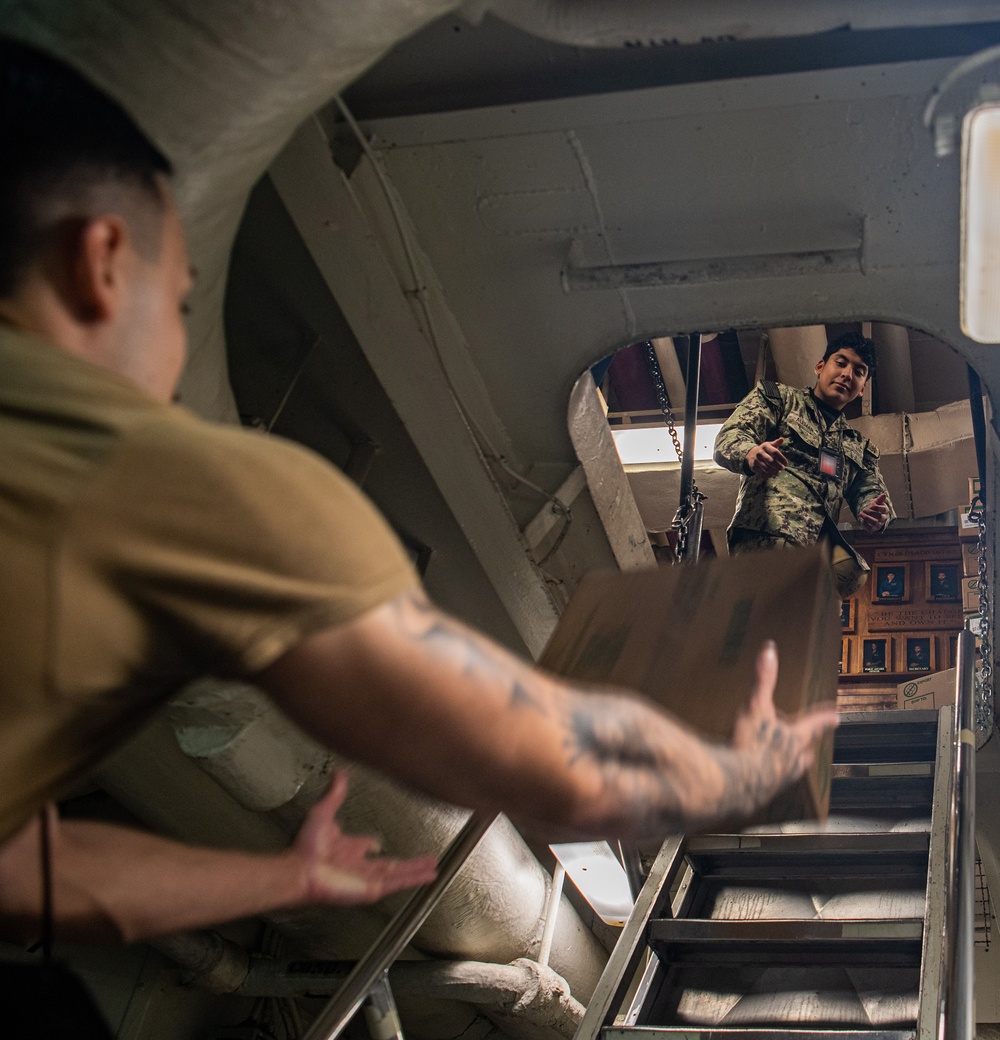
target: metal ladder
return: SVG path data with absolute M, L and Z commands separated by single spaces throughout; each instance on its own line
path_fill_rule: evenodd
M 830 819 L 826 828 L 802 823 L 735 834 L 671 837 L 661 846 L 575 1040 L 771 1040 L 788 1036 L 811 1040 L 972 1040 L 974 1033 L 972 990 L 974 820 L 972 705 L 973 637 L 960 636 L 957 704 L 934 711 L 874 712 L 843 716 L 835 743 Z

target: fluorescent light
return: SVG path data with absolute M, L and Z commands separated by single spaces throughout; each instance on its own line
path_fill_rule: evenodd
M 1000 343 L 1000 106 L 990 105 L 977 108 L 968 113 L 963 122 L 962 181 L 962 234 L 960 305 L 962 330 L 970 338 L 979 343 Z
M 627 876 L 621 864 L 606 841 L 594 842 L 550 844 L 551 850 L 567 874 L 593 909 L 607 925 L 623 925 L 634 905 Z
M 613 438 L 622 464 L 667 463 L 679 461 L 666 427 L 635 428 L 625 427 L 612 428 Z M 719 423 L 696 426 L 695 460 L 712 460 L 715 439 L 723 424 Z M 684 430 L 679 427 L 677 432 L 683 449 L 684 443 Z

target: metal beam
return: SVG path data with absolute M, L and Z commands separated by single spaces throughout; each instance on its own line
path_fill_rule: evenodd
M 301 127 L 269 170 L 272 180 L 328 287 L 340 306 L 377 377 L 381 381 L 504 606 L 532 654 L 540 654 L 558 617 L 543 577 L 528 556 L 526 544 L 471 431 L 437 355 L 402 290 L 372 213 L 362 209 L 352 186 L 332 162 L 325 135 L 314 120 Z M 438 309 L 447 305 L 433 285 L 426 286 Z

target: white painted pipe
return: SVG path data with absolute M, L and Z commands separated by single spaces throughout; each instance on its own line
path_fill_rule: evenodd
M 552 874 L 548 899 L 546 905 L 545 922 L 536 962 L 543 966 L 547 966 L 551 951 L 552 942 L 564 884 L 565 870 L 561 863 L 557 862 Z
M 939 0 L 899 0 L 891 4 L 872 3 L 868 0 L 778 0 L 750 7 L 742 0 L 658 0 L 472 0 L 461 8 L 468 20 L 478 21 L 486 11 L 534 35 L 572 46 L 603 47 L 700 43 L 707 39 L 738 40 L 803 36 L 843 29 L 863 30 L 944 25 L 960 22 L 995 21 L 996 4 L 988 0 L 960 4 L 961 12 Z

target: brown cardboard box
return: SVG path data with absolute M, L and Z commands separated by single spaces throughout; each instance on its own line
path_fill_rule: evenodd
M 905 428 L 897 413 L 861 417 L 850 421 L 850 425 L 880 446 L 879 467 L 899 516 L 907 516 L 907 507 L 911 505 L 913 517 L 931 516 L 949 510 L 968 493 L 968 474 L 975 472 L 977 467 L 969 402 L 961 401 L 943 406 L 932 412 L 907 413 Z M 849 512 L 840 518 L 849 519 Z
M 970 503 L 979 495 L 980 491 L 981 482 L 979 477 L 969 477 L 968 480 L 969 489 L 968 496 Z
M 973 577 L 978 575 L 979 571 L 979 560 L 978 541 L 969 540 L 961 543 L 962 553 L 962 558 L 963 576 L 968 577 Z
M 952 668 L 945 671 L 937 672 L 918 679 L 910 680 L 897 685 L 897 709 L 917 709 L 938 708 L 945 704 L 954 704 L 956 697 L 956 669 Z
M 978 541 L 978 536 L 979 532 L 978 523 L 972 522 L 969 518 L 970 506 L 961 506 L 959 509 L 959 515 L 958 536 L 960 541 Z
M 963 611 L 979 613 L 979 579 L 977 575 L 976 577 L 964 577 L 961 583 Z
M 838 615 L 840 604 L 824 549 L 810 548 L 710 560 L 694 565 L 625 572 L 595 572 L 587 575 L 572 598 L 540 662 L 549 669 L 586 682 L 608 683 L 640 691 L 710 738 L 728 740 L 735 719 L 748 702 L 753 682 L 756 655 L 765 639 L 776 639 L 779 655 L 779 676 L 774 700 L 779 712 L 793 716 L 814 703 L 835 701 L 840 638 Z M 824 819 L 828 808 L 833 736 L 829 733 L 818 750 L 816 765 L 808 776 L 769 807 L 762 818 L 771 821 L 809 817 Z

